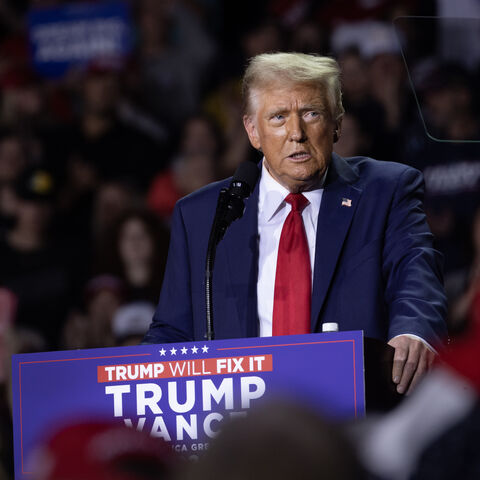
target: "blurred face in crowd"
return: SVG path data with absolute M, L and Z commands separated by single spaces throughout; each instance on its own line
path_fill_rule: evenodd
M 365 144 L 365 137 L 363 136 L 357 119 L 351 115 L 345 114 L 342 119 L 342 135 L 339 140 L 335 145 L 334 151 L 341 156 L 348 157 L 361 154 Z
M 152 259 L 153 253 L 153 242 L 147 228 L 142 220 L 134 217 L 126 221 L 120 231 L 119 246 L 120 255 L 123 261 L 128 264 L 137 263 L 144 264 Z
M 184 157 L 178 166 L 175 172 L 175 179 L 177 187 L 181 193 L 185 195 L 197 190 L 205 185 L 214 181 L 215 179 L 215 160 L 214 156 L 201 153 L 195 153 Z
M 22 231 L 37 235 L 43 234 L 49 226 L 52 212 L 51 206 L 48 202 L 29 200 L 16 197 L 14 207 L 14 214 L 16 218 L 16 226 Z
M 359 54 L 353 53 L 346 53 L 340 57 L 339 63 L 342 71 L 342 87 L 344 95 L 352 101 L 359 101 L 368 94 L 369 86 L 369 76 L 367 67 L 365 62 Z
M 254 30 L 246 34 L 242 39 L 242 43 L 247 57 L 251 57 L 263 53 L 281 50 L 281 35 L 277 26 L 267 23 L 260 26 Z
M 102 184 L 98 190 L 95 202 L 93 219 L 94 227 L 98 231 L 105 231 L 114 224 L 127 209 L 131 206 L 134 201 L 131 193 L 123 185 L 112 182 Z
M 244 124 L 252 146 L 262 151 L 265 157 L 266 168 L 274 178 L 291 192 L 305 191 L 314 187 L 325 172 L 331 158 L 334 135 L 337 125 L 332 117 L 329 105 L 321 88 L 313 85 L 277 83 L 260 89 L 253 90 L 250 99 L 250 114 L 244 117 Z
M 19 114 L 23 117 L 32 117 L 41 113 L 44 101 L 43 94 L 39 85 L 29 85 L 18 88 L 14 92 L 16 109 Z
M 117 102 L 119 89 L 117 77 L 114 74 L 105 72 L 106 73 L 94 73 L 87 76 L 84 87 L 84 95 L 85 107 L 88 112 L 99 114 L 111 113 L 115 108 Z
M 199 117 L 194 117 L 187 122 L 184 132 L 181 149 L 183 154 L 201 154 L 214 155 L 217 149 L 218 143 L 215 132 L 213 131 L 212 127 L 206 119 Z
M 12 182 L 17 178 L 26 163 L 25 154 L 19 139 L 15 137 L 5 137 L 0 143 L 0 182 Z

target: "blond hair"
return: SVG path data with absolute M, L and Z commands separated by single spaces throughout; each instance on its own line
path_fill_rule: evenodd
M 340 69 L 338 63 L 332 58 L 318 55 L 298 53 L 284 53 L 280 52 L 261 54 L 251 58 L 248 65 L 243 78 L 242 91 L 244 102 L 244 110 L 246 114 L 252 114 L 252 91 L 264 88 L 275 83 L 284 82 L 295 84 L 305 84 L 319 86 L 325 93 L 332 119 L 339 121 L 344 113 L 342 98 L 340 78 Z

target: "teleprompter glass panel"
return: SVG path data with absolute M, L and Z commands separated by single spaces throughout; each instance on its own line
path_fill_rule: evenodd
M 412 17 L 400 17 L 394 20 L 395 31 L 402 47 L 402 53 L 419 112 L 426 134 L 430 139 L 440 142 L 480 142 L 480 98 L 478 90 L 480 75 L 480 18 Z

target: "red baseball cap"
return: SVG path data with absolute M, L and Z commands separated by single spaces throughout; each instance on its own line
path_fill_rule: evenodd
M 149 436 L 148 432 L 138 431 L 121 424 L 94 420 L 68 424 L 55 431 L 36 451 L 32 458 L 31 468 L 34 480 L 160 480 L 169 478 L 173 469 L 175 456 L 172 451 L 162 439 Z

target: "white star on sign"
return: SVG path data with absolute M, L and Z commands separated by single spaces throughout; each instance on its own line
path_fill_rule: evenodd
M 183 354 L 187 354 L 188 350 L 186 347 L 184 347 L 181 349 L 181 353 Z
M 195 346 L 194 345 L 191 349 L 192 353 L 196 354 L 198 352 L 198 348 Z
M 176 350 L 173 346 L 170 350 L 171 355 L 176 355 L 177 349 Z
M 205 353 L 207 353 L 209 348 L 208 346 L 204 345 L 202 348 L 202 352 Z
M 161 356 L 165 356 L 166 352 L 166 351 L 163 347 L 160 351 L 159 349 L 159 352 Z

